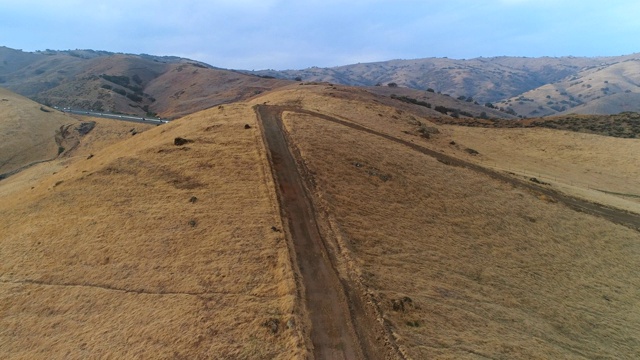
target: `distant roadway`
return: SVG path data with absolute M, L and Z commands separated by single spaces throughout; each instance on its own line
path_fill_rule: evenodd
M 170 122 L 167 120 L 155 118 L 143 117 L 129 115 L 117 114 L 106 112 L 98 112 L 87 110 L 76 109 L 55 107 L 58 110 L 67 113 L 89 116 L 105 118 L 126 121 L 142 123 L 162 124 Z

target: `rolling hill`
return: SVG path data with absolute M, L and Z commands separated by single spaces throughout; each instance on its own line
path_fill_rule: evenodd
M 511 108 L 519 114 L 530 117 L 534 117 L 574 113 L 579 114 L 615 114 L 623 112 L 640 112 L 640 62 L 640 58 L 632 58 L 628 59 L 620 59 L 614 62 L 585 68 L 576 74 L 556 82 L 536 88 L 496 104 L 501 107 Z
M 176 118 L 220 104 L 248 99 L 270 90 L 296 82 L 309 83 L 325 83 L 384 88 L 387 84 L 395 89 L 386 95 L 395 94 L 402 89 L 416 90 L 410 97 L 415 99 L 433 94 L 445 95 L 462 101 L 486 107 L 468 111 L 457 107 L 477 117 L 484 111 L 488 117 L 511 118 L 517 116 L 525 118 L 571 114 L 616 114 L 627 111 L 640 112 L 638 99 L 640 92 L 638 75 L 640 54 L 611 57 L 543 57 L 539 58 L 501 57 L 466 59 L 430 58 L 355 64 L 328 68 L 313 67 L 308 69 L 279 71 L 273 70 L 249 71 L 220 69 L 197 61 L 175 57 L 145 55 L 119 54 L 93 50 L 43 51 L 29 53 L 0 46 L 0 85 L 43 104 L 103 111 Z M 441 104 L 437 97 L 432 104 L 447 107 L 448 99 Z
M 28 53 L 0 46 L 0 86 L 50 106 L 67 107 L 141 115 L 157 115 L 167 118 L 175 118 L 223 103 L 242 100 L 290 82 L 281 80 L 268 79 L 216 68 L 200 62 L 182 58 L 145 55 L 117 54 L 93 50 L 47 51 Z
M 81 122 L 55 110 L 41 105 L 28 99 L 4 89 L 0 89 L 0 133 L 2 137 L 0 144 L 0 178 L 3 178 L 24 168 L 37 163 L 54 159 L 72 147 L 78 134 L 76 129 L 80 128 Z
M 443 58 L 431 58 L 408 60 L 396 60 L 348 65 L 329 68 L 314 67 L 301 70 L 264 70 L 251 73 L 267 76 L 305 81 L 321 81 L 348 85 L 367 86 L 394 84 L 399 86 L 422 90 L 430 89 L 454 97 L 470 98 L 482 104 L 499 102 L 498 107 L 526 117 L 536 117 L 566 112 L 585 114 L 614 114 L 626 111 L 640 111 L 635 100 L 640 92 L 637 79 L 639 54 L 625 56 L 585 58 L 575 57 L 543 57 L 539 58 L 507 57 L 479 58 L 463 60 Z
M 640 146 L 638 140 L 546 128 L 504 128 L 463 126 L 441 120 L 476 121 L 452 117 L 420 104 L 432 98 L 412 101 L 369 89 L 308 82 L 280 87 L 247 100 L 208 108 L 133 136 L 116 132 L 109 136 L 81 137 L 74 156 L 54 160 L 55 174 L 40 163 L 0 182 L 0 358 L 98 357 L 314 359 L 529 358 L 634 358 L 640 351 L 639 277 L 635 266 L 640 260 L 640 195 L 637 190 Z M 448 97 L 454 104 L 469 103 Z
M 0 88 L 0 136 L 2 140 L 0 144 L 0 179 L 4 179 L 34 165 L 66 160 L 70 157 L 90 155 L 90 151 L 93 147 L 97 147 L 132 136 L 133 133 L 140 133 L 154 125 L 104 120 L 104 119 L 80 117 L 59 111 L 39 104 L 31 100 L 4 89 Z

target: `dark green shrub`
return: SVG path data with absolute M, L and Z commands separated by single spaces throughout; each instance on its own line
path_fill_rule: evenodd
M 125 76 L 109 75 L 104 74 L 100 76 L 108 81 L 113 83 L 124 87 L 128 87 L 130 83 L 130 81 L 129 77 Z
M 142 97 L 132 93 L 128 93 L 127 92 L 126 97 L 135 102 L 141 102 L 143 100 Z

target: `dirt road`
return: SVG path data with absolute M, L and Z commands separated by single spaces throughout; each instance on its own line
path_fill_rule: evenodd
M 354 288 L 340 278 L 335 267 L 335 255 L 330 252 L 319 229 L 316 214 L 312 200 L 305 187 L 296 160 L 286 139 L 281 121 L 281 109 L 267 106 L 258 106 L 256 110 L 262 125 L 264 139 L 268 148 L 273 176 L 278 188 L 278 196 L 283 217 L 287 222 L 293 248 L 305 290 L 304 296 L 308 313 L 312 326 L 310 335 L 315 359 L 382 359 L 392 357 L 380 336 L 382 329 L 373 317 L 369 315 L 361 297 Z
M 611 221 L 640 231 L 640 215 L 623 211 L 569 196 L 545 186 L 510 176 L 397 138 L 342 119 L 294 107 L 261 105 L 255 108 L 261 122 L 265 142 L 269 150 L 273 176 L 278 188 L 278 196 L 283 215 L 288 223 L 289 231 L 305 290 L 306 307 L 312 324 L 311 335 L 315 359 L 372 359 L 396 357 L 402 358 L 401 354 L 387 337 L 381 325 L 368 313 L 362 297 L 351 285 L 340 279 L 335 267 L 335 255 L 329 251 L 319 229 L 312 199 L 304 185 L 304 180 L 284 131 L 281 116 L 284 111 L 301 113 L 372 134 L 403 145 L 434 158 L 445 164 L 466 168 L 493 178 L 550 198 L 578 211 L 605 218 Z
M 291 107 L 278 107 L 280 112 L 289 111 L 307 114 L 318 118 L 336 123 L 358 130 L 382 137 L 386 139 L 406 146 L 414 150 L 430 156 L 448 165 L 462 167 L 484 174 L 492 178 L 509 183 L 519 188 L 524 188 L 538 194 L 546 196 L 565 205 L 574 210 L 601 217 L 618 224 L 640 231 L 640 215 L 622 210 L 591 202 L 564 194 L 549 187 L 513 177 L 507 174 L 477 165 L 418 145 L 365 127 L 345 120 L 307 110 Z

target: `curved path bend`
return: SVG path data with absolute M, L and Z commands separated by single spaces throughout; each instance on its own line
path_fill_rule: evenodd
M 355 288 L 340 278 L 335 266 L 336 259 L 327 246 L 319 228 L 313 201 L 304 184 L 305 180 L 288 140 L 282 121 L 282 112 L 287 111 L 305 114 L 387 139 L 434 158 L 447 165 L 463 167 L 524 189 L 550 197 L 574 210 L 601 217 L 618 224 L 640 231 L 640 215 L 590 202 L 563 194 L 555 190 L 507 175 L 415 144 L 365 127 L 345 120 L 292 106 L 277 106 L 257 105 L 255 109 L 261 125 L 263 137 L 267 148 L 282 214 L 288 226 L 288 230 L 305 291 L 304 300 L 311 323 L 311 339 L 315 359 L 368 359 L 403 358 L 402 354 L 389 338 L 388 334 L 366 308 L 365 301 Z
M 414 150 L 434 158 L 443 163 L 454 166 L 463 167 L 488 176 L 497 180 L 509 183 L 516 187 L 527 189 L 536 193 L 545 195 L 567 206 L 573 210 L 604 218 L 612 222 L 640 231 L 640 214 L 635 213 L 611 207 L 570 196 L 548 187 L 524 180 L 518 179 L 499 171 L 494 170 L 441 153 L 395 137 L 391 135 L 379 132 L 346 120 L 311 111 L 290 106 L 271 106 L 280 113 L 288 111 L 306 114 L 318 118 L 372 134 L 406 146 Z

